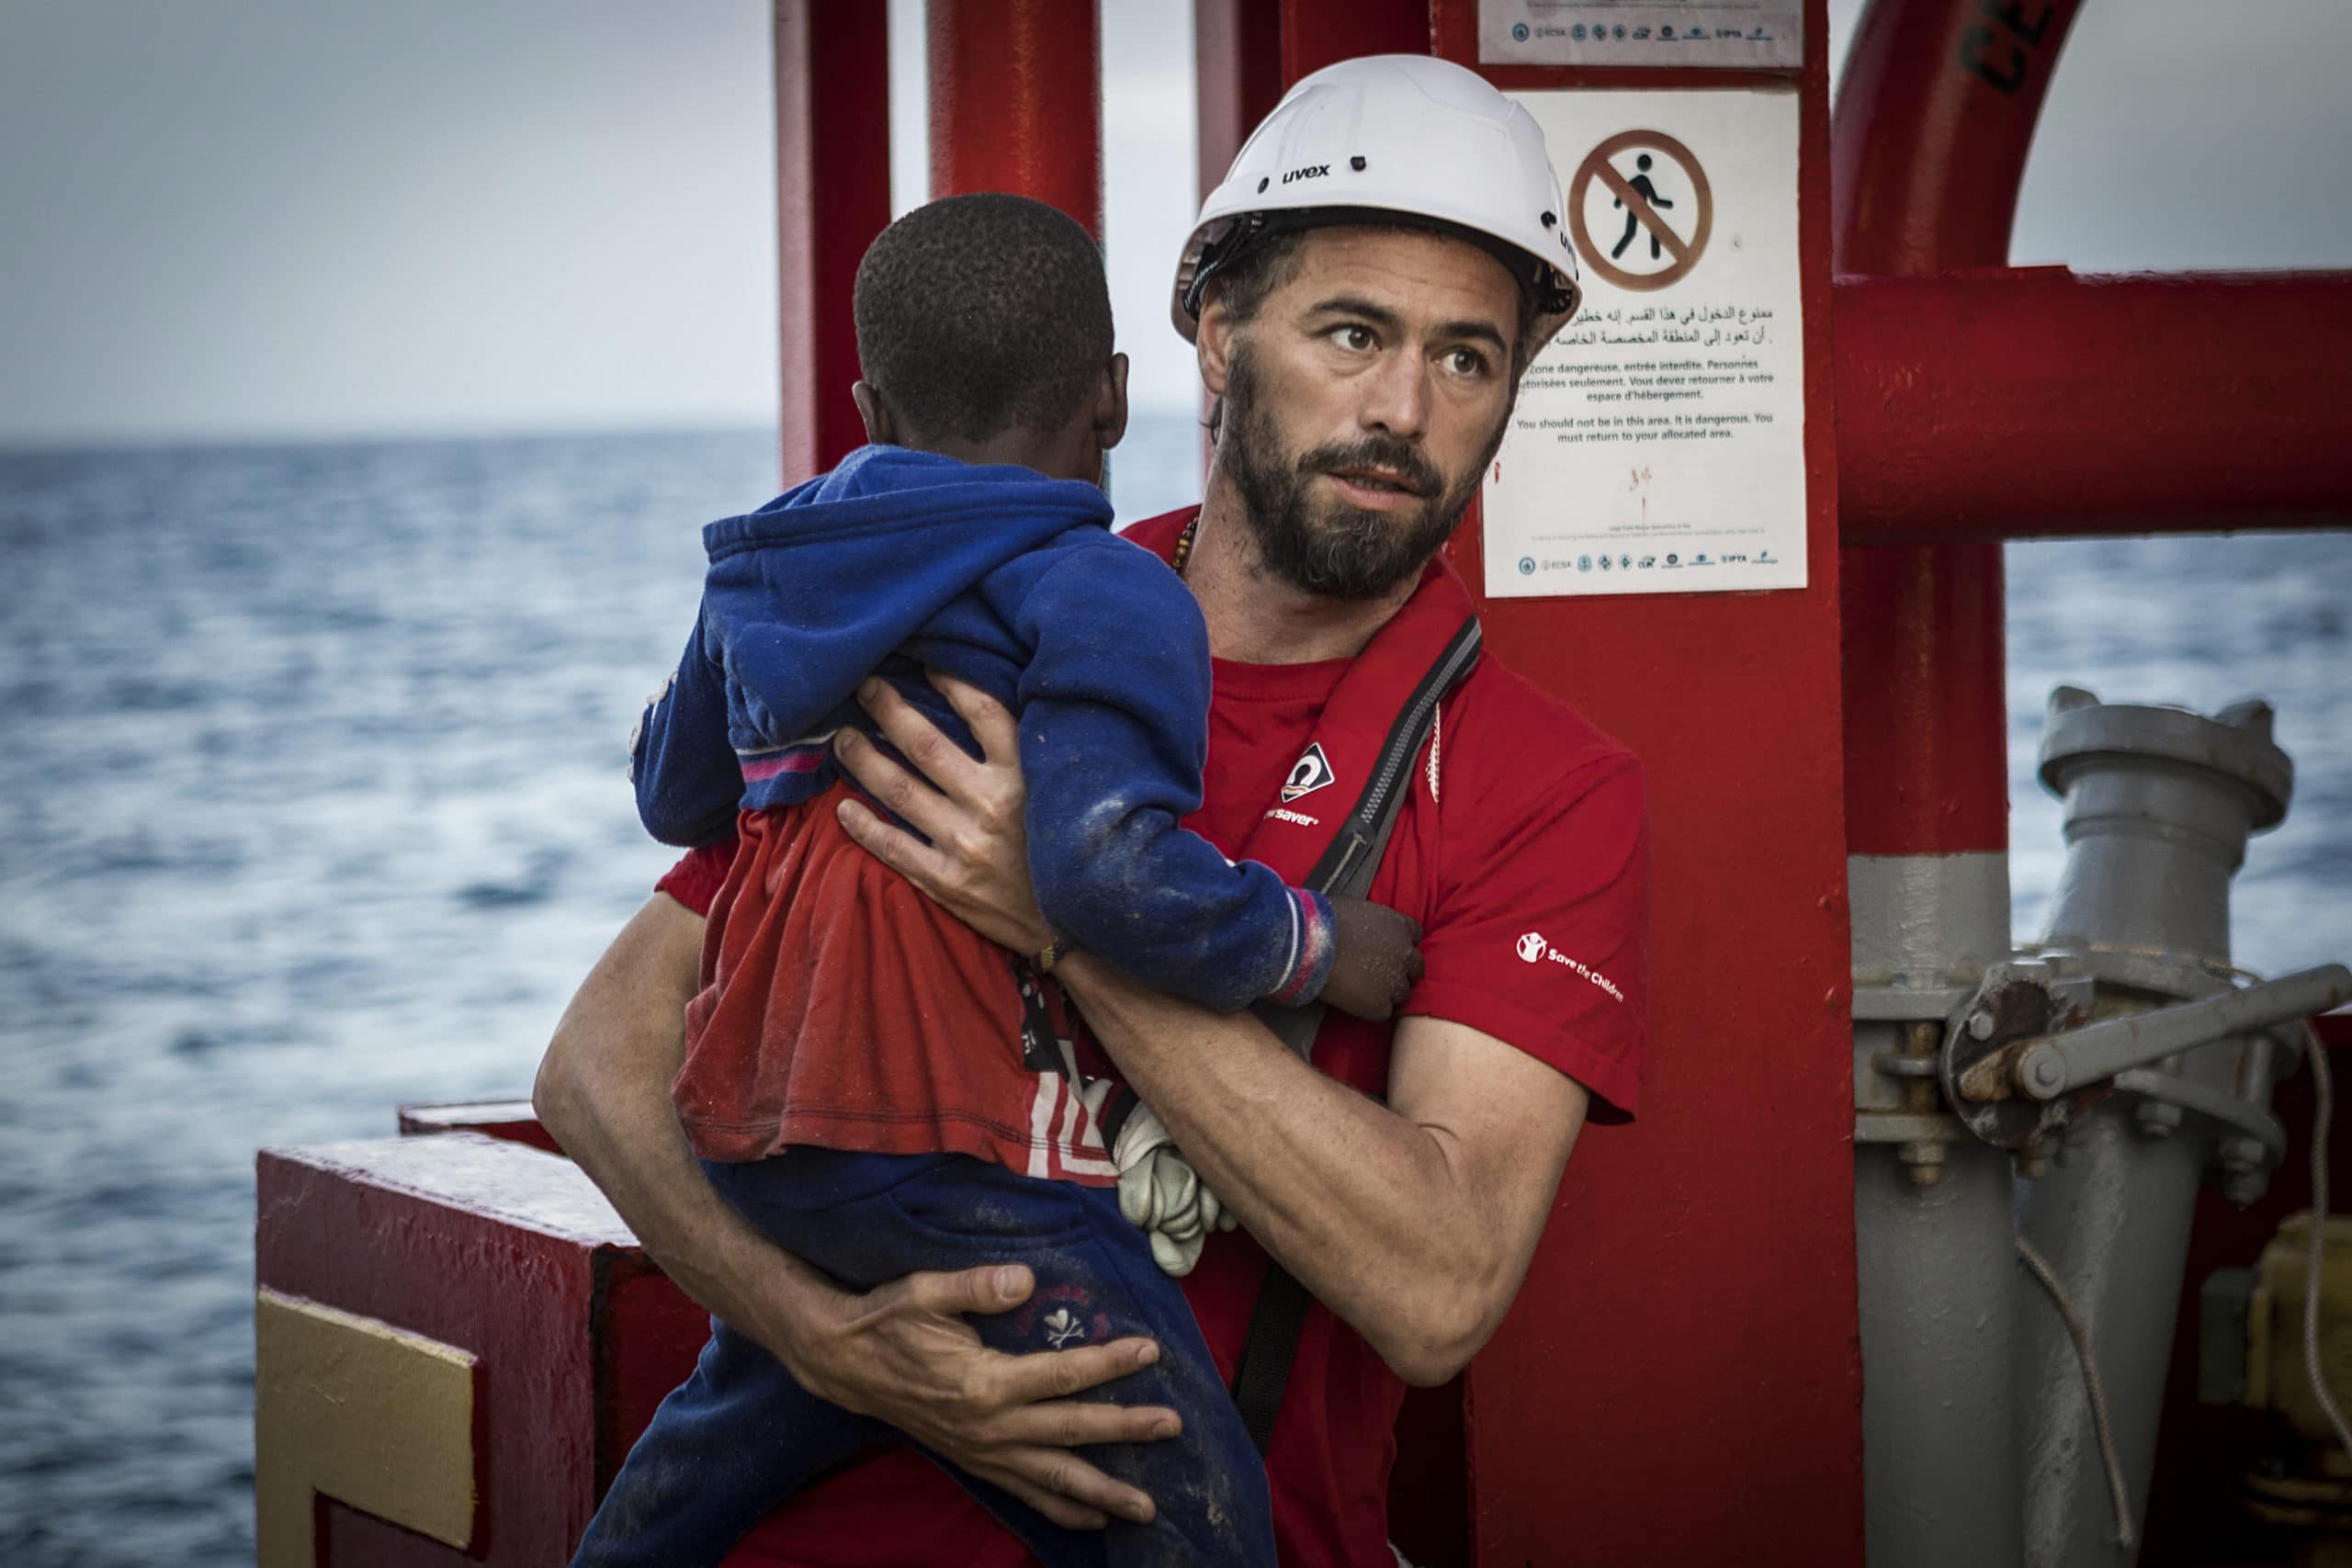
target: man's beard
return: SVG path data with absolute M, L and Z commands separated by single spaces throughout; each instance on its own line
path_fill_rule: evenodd
M 1453 534 L 1505 433 L 1507 412 L 1477 462 L 1452 485 L 1416 446 L 1390 437 L 1373 434 L 1357 443 L 1319 446 L 1290 463 L 1259 395 L 1262 390 L 1246 344 L 1234 354 L 1222 416 L 1219 456 L 1237 485 L 1263 567 L 1281 581 L 1307 593 L 1356 602 L 1384 597 L 1415 576 Z M 1382 512 L 1354 507 L 1334 498 L 1317 504 L 1309 490 L 1315 474 L 1378 467 L 1398 476 L 1421 500 L 1419 509 Z

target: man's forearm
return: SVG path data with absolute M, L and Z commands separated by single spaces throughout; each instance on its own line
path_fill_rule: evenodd
M 695 985 L 703 921 L 666 895 L 656 895 L 628 924 L 585 980 L 563 1016 L 539 1069 L 533 1100 L 542 1123 L 604 1192 L 665 1272 L 701 1304 L 794 1366 L 793 1331 L 841 1295 L 831 1282 L 765 1239 L 719 1198 L 701 1173 L 666 1091 L 683 1056 L 683 1012 Z
M 1065 960 L 1065 982 L 1131 1085 L 1160 1116 L 1199 1174 L 1263 1246 L 1411 1382 L 1442 1381 L 1485 1340 L 1515 1290 L 1533 1238 L 1509 1210 L 1515 1198 L 1469 1170 L 1453 1129 L 1417 1122 L 1355 1092 L 1309 1066 L 1249 1015 L 1222 1016 L 1146 989 L 1087 954 Z M 1542 1190 L 1545 1208 L 1558 1170 L 1555 1163 Z

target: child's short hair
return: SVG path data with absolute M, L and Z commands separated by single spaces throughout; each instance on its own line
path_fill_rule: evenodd
M 983 441 L 1012 429 L 1050 430 L 1069 420 L 1098 382 L 1113 352 L 1113 323 L 1102 258 L 1094 241 L 1080 224 L 1052 206 L 1012 194 L 978 193 L 942 198 L 908 213 L 879 234 L 860 263 L 854 289 L 854 314 L 863 378 L 884 394 L 914 435 Z

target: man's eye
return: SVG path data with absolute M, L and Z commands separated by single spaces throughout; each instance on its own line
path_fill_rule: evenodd
M 1349 324 L 1334 329 L 1329 335 L 1334 344 L 1352 353 L 1367 352 L 1375 346 L 1376 339 L 1371 329 L 1361 324 Z
M 1487 368 L 1487 363 L 1484 355 L 1466 348 L 1457 348 L 1448 353 L 1445 360 L 1448 369 L 1454 374 L 1467 378 L 1483 376 Z

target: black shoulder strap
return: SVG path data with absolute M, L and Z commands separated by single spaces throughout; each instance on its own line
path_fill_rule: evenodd
M 1385 853 L 1410 784 L 1410 764 L 1430 735 L 1440 701 L 1476 662 L 1481 640 L 1479 622 L 1469 617 L 1407 700 L 1379 755 L 1379 761 L 1356 807 L 1307 878 L 1307 886 L 1331 896 L 1363 897 Z M 1237 1366 L 1232 1395 L 1258 1452 L 1265 1454 L 1311 1297 L 1303 1285 L 1278 1263 L 1270 1260 Z M 1302 1057 L 1309 1057 L 1325 1010 L 1319 1003 L 1299 1008 L 1258 1007 L 1261 1020 Z

